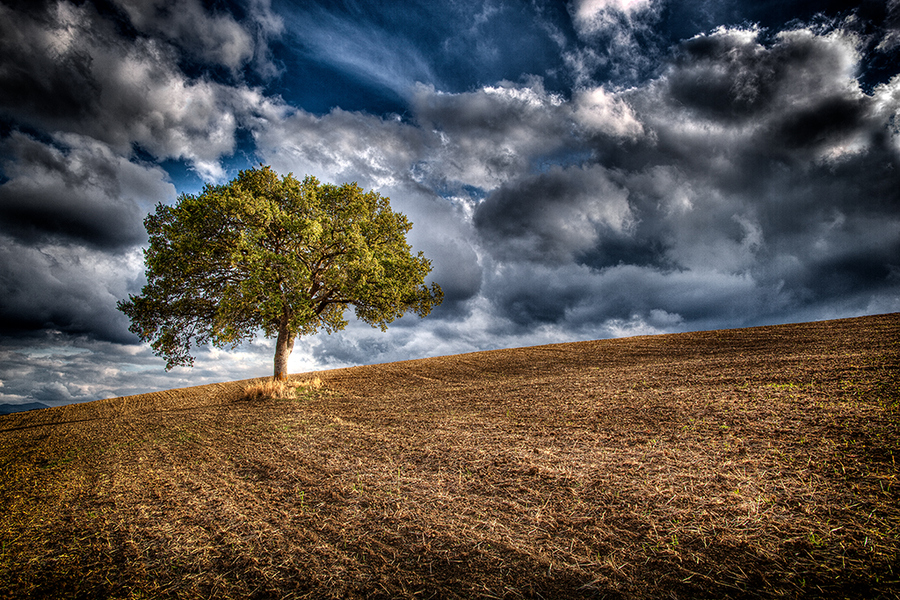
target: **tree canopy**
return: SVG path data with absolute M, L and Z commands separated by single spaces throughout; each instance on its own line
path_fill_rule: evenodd
M 268 166 L 241 171 L 235 179 L 223 185 L 207 185 L 199 195 L 181 195 L 174 206 L 159 204 L 144 222 L 151 241 L 144 254 L 147 282 L 140 295 L 118 303 L 118 308 L 132 320 L 130 330 L 150 344 L 156 354 L 167 359 L 166 368 L 192 364 L 191 344 L 232 348 L 262 332 L 267 337 L 276 336 L 275 377 L 282 380 L 287 374 L 287 360 L 297 336 L 324 330 L 329 333 L 346 327 L 345 310 L 352 305 L 357 318 L 382 329 L 408 311 L 425 317 L 444 297 L 438 284 L 424 285 L 432 264 L 420 253 L 413 255 L 405 237 L 412 225 L 404 215 L 393 211 L 387 198 L 352 183 L 340 185 L 323 184 L 309 175 L 300 182 L 290 174 L 280 177 Z

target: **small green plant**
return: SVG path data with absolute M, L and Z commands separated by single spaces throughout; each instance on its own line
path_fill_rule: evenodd
M 770 383 L 765 387 L 767 387 L 779 390 L 787 390 L 789 391 L 796 390 L 802 387 L 802 386 L 792 382 L 788 382 L 786 383 Z

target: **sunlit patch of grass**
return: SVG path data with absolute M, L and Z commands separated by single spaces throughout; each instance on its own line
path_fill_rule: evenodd
M 792 382 L 786 383 L 769 383 L 765 385 L 765 387 L 774 388 L 774 389 L 791 391 L 800 389 L 801 386 L 797 384 Z
M 257 401 L 275 399 L 298 399 L 308 396 L 309 392 L 320 389 L 324 384 L 318 376 L 307 380 L 290 380 L 282 381 L 273 379 L 251 385 L 245 388 L 243 396 L 244 400 Z

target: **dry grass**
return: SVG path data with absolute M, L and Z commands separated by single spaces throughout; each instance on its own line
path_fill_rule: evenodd
M 243 400 L 256 380 L 0 417 L 0 597 L 223 598 L 697 598 L 900 597 L 900 505 L 897 458 L 900 453 L 900 314 L 824 323 L 605 341 L 483 353 L 317 373 L 319 387 L 304 383 L 294 395 L 275 390 L 271 399 Z
M 277 380 L 273 378 L 263 381 L 248 384 L 244 389 L 243 399 L 250 401 L 256 401 L 278 399 L 294 399 L 311 394 L 322 387 L 322 381 L 319 377 L 315 376 L 304 380 Z

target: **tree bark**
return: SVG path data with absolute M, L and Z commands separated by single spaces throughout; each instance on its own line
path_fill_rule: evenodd
M 288 359 L 294 346 L 295 336 L 294 332 L 290 331 L 286 324 L 280 327 L 276 343 L 276 350 L 274 360 L 274 376 L 275 380 L 282 381 L 286 380 L 288 375 Z

